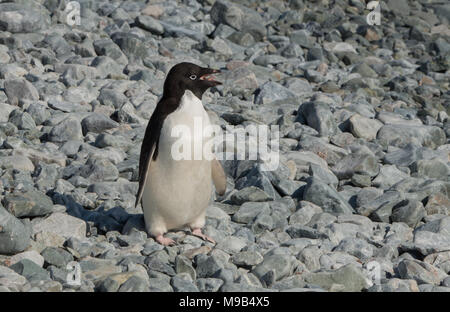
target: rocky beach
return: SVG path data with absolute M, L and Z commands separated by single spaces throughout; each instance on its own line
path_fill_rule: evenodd
M 450 3 L 438 0 L 381 0 L 375 9 L 365 0 L 111 0 L 0 0 L 0 291 L 5 292 L 245 292 L 262 291 L 285 292 L 450 292 Z M 141 206 L 135 207 L 139 170 L 139 153 L 148 121 L 162 93 L 165 76 L 172 66 L 183 61 L 222 70 L 217 77 L 224 83 L 206 91 L 202 100 L 212 122 L 227 131 L 262 125 L 279 128 L 279 164 L 274 170 L 265 170 L 264 159 L 220 160 L 228 177 L 225 196 L 216 195 L 207 210 L 204 231 L 216 244 L 200 239 L 185 228 L 166 234 L 177 243 L 173 246 L 161 246 L 145 230 Z M 244 145 L 253 138 L 248 133 Z

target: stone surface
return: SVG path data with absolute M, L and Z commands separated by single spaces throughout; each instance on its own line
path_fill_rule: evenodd
M 319 180 L 313 178 L 309 180 L 303 194 L 303 199 L 307 201 L 311 202 L 322 208 L 326 212 L 334 213 L 339 214 L 351 214 L 353 211 L 352 207 L 346 202 L 344 198 L 332 188 Z
M 15 254 L 23 251 L 28 247 L 30 243 L 31 229 L 31 225 L 15 217 L 11 214 L 0 204 L 0 229 L 1 227 L 0 236 L 0 254 Z
M 30 217 L 43 216 L 49 214 L 53 211 L 53 203 L 50 197 L 47 196 L 41 192 L 30 190 L 31 191 L 19 192 L 15 192 L 11 194 L 7 195 L 3 198 L 3 203 L 5 208 L 16 217 Z
M 66 238 L 74 237 L 79 238 L 84 238 L 86 235 L 86 222 L 75 217 L 70 216 L 64 213 L 57 212 L 53 213 L 47 218 L 39 222 L 34 224 L 33 229 L 34 233 L 44 232 L 48 232 L 56 234 Z
M 367 1 L 236 1 L 224 0 L 80 1 L 81 25 L 69 25 L 65 9 L 69 1 L 43 0 L 0 1 L 0 292 L 141 292 L 154 291 L 249 292 L 320 292 L 329 291 L 388 292 L 440 292 L 449 291 L 450 256 L 449 141 L 449 54 L 448 5 L 442 1 L 381 1 L 381 25 L 366 25 Z M 213 76 L 222 83 L 204 91 L 201 102 L 211 122 L 223 131 L 216 154 L 225 170 L 228 184 L 224 195 L 212 193 L 202 232 L 217 243 L 194 236 L 188 225 L 163 233 L 177 244 L 163 247 L 147 231 L 141 205 L 134 206 L 139 185 L 139 158 L 147 126 L 159 102 L 171 90 L 163 89 L 169 69 L 181 61 L 221 70 Z M 68 283 L 68 273 L 75 273 L 80 264 L 82 281 L 76 285 Z M 188 200 L 178 207 L 181 215 L 189 204 Z M 380 268 L 380 280 L 372 273 Z M 180 176 L 190 184 L 192 177 Z

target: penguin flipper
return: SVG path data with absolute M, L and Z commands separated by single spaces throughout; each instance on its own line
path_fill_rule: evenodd
M 216 191 L 220 196 L 224 195 L 226 191 L 227 183 L 226 175 L 222 166 L 220 162 L 215 158 L 214 158 L 211 163 L 212 175 L 213 182 L 215 186 Z
M 139 167 L 139 187 L 138 192 L 136 197 L 135 208 L 139 204 L 142 198 L 143 192 L 146 182 L 150 166 L 153 156 L 155 148 L 155 144 L 152 148 L 151 152 L 145 157 L 141 157 L 141 161 Z

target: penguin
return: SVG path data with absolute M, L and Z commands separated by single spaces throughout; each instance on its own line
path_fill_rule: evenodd
M 213 193 L 212 188 L 213 183 L 218 194 L 223 195 L 226 190 L 226 176 L 220 163 L 214 156 L 213 160 L 192 158 L 179 160 L 172 155 L 172 146 L 179 138 L 172 136 L 172 128 L 182 125 L 189 128 L 193 134 L 194 120 L 201 119 L 203 127 L 210 125 L 209 117 L 202 104 L 202 95 L 207 89 L 222 84 L 211 75 L 220 72 L 219 70 L 201 67 L 192 63 L 184 62 L 172 67 L 166 77 L 164 84 L 162 97 L 159 101 L 148 123 L 142 143 L 139 164 L 139 186 L 135 206 L 141 203 L 147 232 L 159 243 L 166 246 L 176 244 L 173 240 L 164 236 L 167 231 L 189 226 L 192 234 L 210 242 L 215 243 L 213 239 L 202 233 L 202 228 L 205 223 L 205 214 Z M 202 132 L 200 140 L 205 139 Z M 191 136 L 188 140 L 195 139 Z

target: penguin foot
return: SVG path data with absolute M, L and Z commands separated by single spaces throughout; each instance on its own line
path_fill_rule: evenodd
M 175 245 L 175 241 L 169 238 L 163 236 L 163 235 L 160 235 L 156 236 L 156 241 L 162 245 L 165 246 Z
M 202 230 L 200 228 L 196 228 L 192 230 L 192 234 L 195 236 L 199 237 L 206 241 L 208 241 L 214 244 L 216 244 L 216 242 L 210 237 L 202 233 Z

